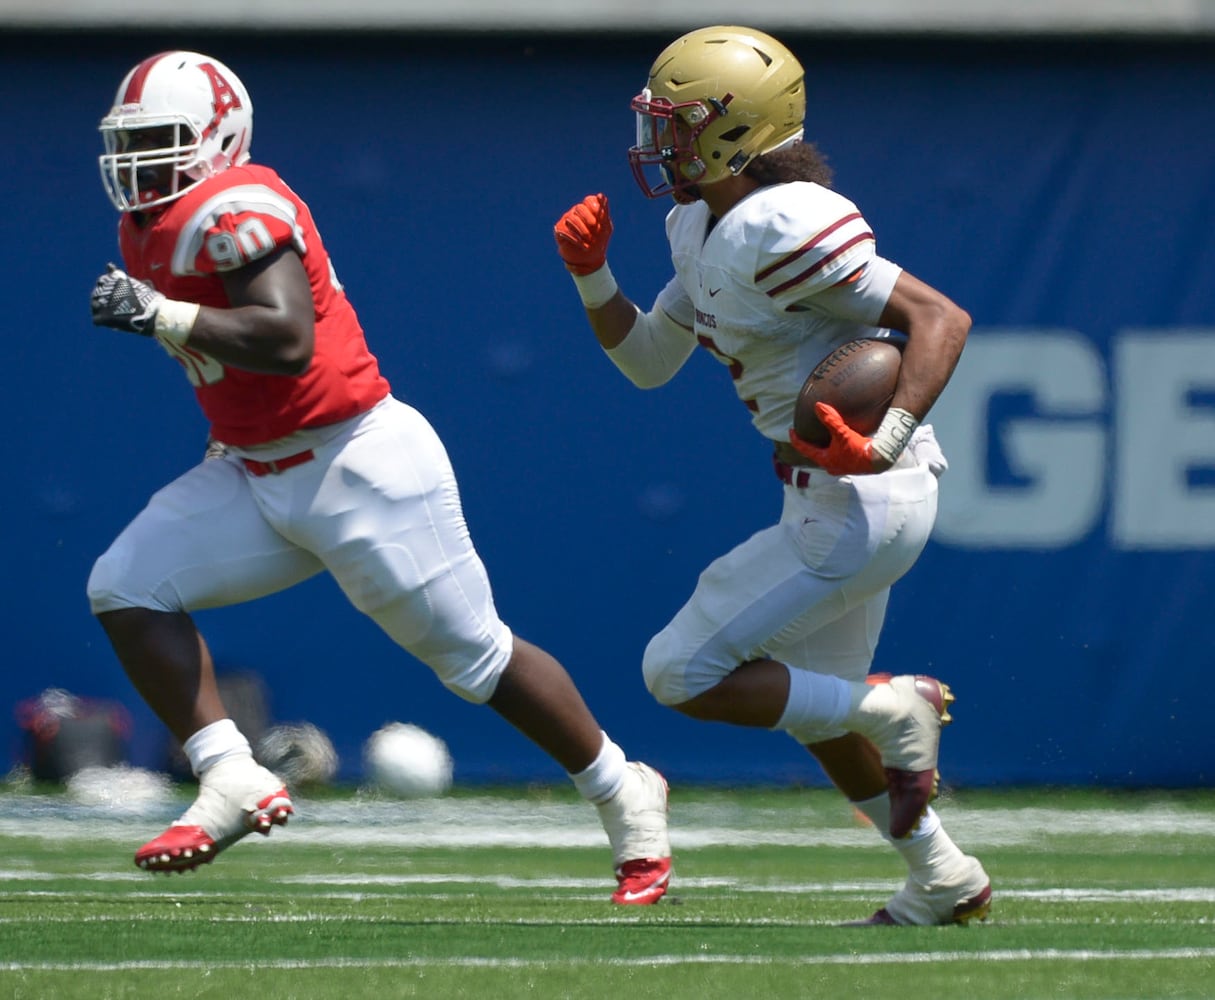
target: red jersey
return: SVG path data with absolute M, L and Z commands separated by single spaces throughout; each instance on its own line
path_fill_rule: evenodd
M 119 243 L 126 270 L 171 298 L 219 308 L 230 308 L 220 275 L 243 267 L 280 247 L 291 246 L 300 256 L 310 281 L 315 309 L 315 347 L 309 368 L 299 376 L 258 373 L 232 367 L 190 347 L 165 346 L 183 365 L 216 440 L 238 446 L 261 445 L 307 427 L 335 423 L 366 411 L 391 391 L 366 343 L 363 330 L 340 284 L 306 205 L 270 168 L 250 164 L 228 169 L 198 185 L 138 226 L 130 214 L 123 214 L 119 226 Z

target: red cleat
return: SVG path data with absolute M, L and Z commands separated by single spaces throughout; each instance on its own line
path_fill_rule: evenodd
M 273 826 L 285 826 L 294 809 L 288 791 L 272 773 L 247 757 L 221 761 L 201 777 L 198 797 L 184 815 L 163 833 L 138 849 L 135 855 L 135 865 L 145 870 L 156 872 L 188 871 L 213 860 L 216 855 L 251 832 L 268 835 Z
M 665 779 L 645 763 L 629 762 L 626 767 L 625 780 L 612 799 L 596 806 L 611 845 L 618 886 L 611 899 L 616 904 L 639 905 L 655 903 L 666 893 L 671 874 L 671 854 L 668 835 L 668 788 Z
M 671 873 L 671 858 L 656 859 L 649 858 L 627 861 L 616 869 L 618 887 L 611 897 L 613 903 L 625 905 L 646 905 L 657 903 L 667 891 Z

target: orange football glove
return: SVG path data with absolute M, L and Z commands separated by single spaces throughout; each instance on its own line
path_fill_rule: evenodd
M 554 234 L 559 252 L 568 270 L 575 275 L 585 276 L 597 271 L 605 264 L 607 248 L 612 232 L 612 226 L 607 197 L 601 193 L 588 196 L 565 212 L 554 226 Z
M 883 470 L 875 467 L 872 440 L 849 427 L 835 408 L 821 401 L 815 403 L 815 411 L 820 421 L 832 434 L 829 443 L 822 448 L 803 441 L 792 427 L 789 432 L 789 440 L 794 448 L 831 474 L 836 476 L 870 474 Z

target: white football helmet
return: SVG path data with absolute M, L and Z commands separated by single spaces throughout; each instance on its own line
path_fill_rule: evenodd
M 99 159 L 102 179 L 111 201 L 121 212 L 140 211 L 169 203 L 212 175 L 249 160 L 252 131 L 252 102 L 242 82 L 222 62 L 192 51 L 170 51 L 151 56 L 132 68 L 119 86 L 112 109 L 99 123 L 106 151 Z
M 649 198 L 672 194 L 678 202 L 696 200 L 696 188 L 742 172 L 751 159 L 802 139 L 806 102 L 803 67 L 786 46 L 763 32 L 741 26 L 713 26 L 686 33 L 663 50 L 651 68 L 646 87 L 631 102 L 637 117 L 637 143 L 628 152 L 635 179 Z

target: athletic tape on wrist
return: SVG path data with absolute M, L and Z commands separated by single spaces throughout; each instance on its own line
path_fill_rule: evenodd
M 192 330 L 200 309 L 200 304 L 166 299 L 158 306 L 154 321 L 154 332 L 157 337 L 179 346 L 184 345 Z
M 919 424 L 919 420 L 906 409 L 891 407 L 886 413 L 880 425 L 871 438 L 871 446 L 873 451 L 892 464 L 896 461 L 907 445 L 912 435 Z
M 588 275 L 571 274 L 585 309 L 595 309 L 607 304 L 614 297 L 618 290 L 618 285 L 606 261 L 602 267 Z

